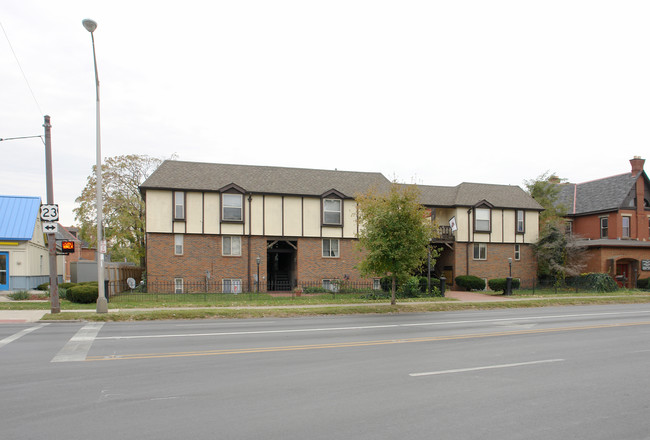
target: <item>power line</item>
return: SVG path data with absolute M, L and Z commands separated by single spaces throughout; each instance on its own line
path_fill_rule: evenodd
M 39 115 L 44 115 L 29 82 L 15 52 L 4 27 L 0 21 L 0 27 L 2 30 L 13 55 L 25 81 L 39 112 Z

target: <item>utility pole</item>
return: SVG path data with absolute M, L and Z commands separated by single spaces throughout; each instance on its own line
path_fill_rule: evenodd
M 49 259 L 50 285 L 51 313 L 60 313 L 60 306 L 58 290 L 58 280 L 56 254 L 56 237 L 55 233 L 48 233 L 47 236 L 48 241 Z M 46 115 L 44 117 L 45 141 L 46 171 L 47 201 L 48 205 L 54 205 L 53 186 L 52 163 L 51 138 L 51 131 L 50 116 Z

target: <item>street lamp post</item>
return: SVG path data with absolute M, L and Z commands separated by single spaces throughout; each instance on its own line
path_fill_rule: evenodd
M 508 258 L 509 268 L 509 276 L 506 280 L 506 295 L 512 295 L 512 258 Z
M 257 284 L 256 288 L 258 294 L 259 293 L 260 279 L 260 266 L 261 260 L 260 256 L 257 256 L 256 260 L 257 266 Z
M 102 180 L 101 157 L 100 115 L 100 106 L 99 83 L 94 40 L 94 32 L 97 27 L 97 23 L 89 19 L 83 19 L 82 23 L 85 29 L 91 33 L 96 87 L 96 188 L 97 233 L 97 263 L 98 285 L 97 313 L 108 313 L 108 308 L 104 282 L 104 250 L 103 231 L 102 224 L 103 220 L 102 205 Z

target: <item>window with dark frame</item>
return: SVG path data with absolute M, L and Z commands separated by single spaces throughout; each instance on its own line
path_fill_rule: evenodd
M 516 232 L 519 233 L 524 233 L 525 231 L 525 211 L 523 210 L 517 210 L 516 213 Z
M 237 194 L 224 193 L 222 196 L 222 221 L 229 221 L 238 222 L 243 221 L 243 198 L 242 194 Z
M 491 210 L 488 208 L 475 208 L 475 230 L 478 232 L 491 232 Z
M 323 199 L 323 224 L 328 225 L 342 225 L 342 199 Z
M 184 197 L 185 193 L 182 191 L 174 191 L 174 220 L 185 220 L 185 204 Z
M 606 217 L 601 217 L 600 220 L 600 238 L 608 238 L 608 218 Z

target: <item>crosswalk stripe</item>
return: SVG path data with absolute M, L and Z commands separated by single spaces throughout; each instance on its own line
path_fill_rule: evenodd
M 39 325 L 25 329 L 13 335 L 0 340 L 0 348 L 18 339 L 27 334 L 28 334 L 45 326 L 49 324 L 48 323 L 44 323 Z
M 50 362 L 67 362 L 84 361 L 92 345 L 104 323 L 90 323 L 81 328 L 68 342 Z

